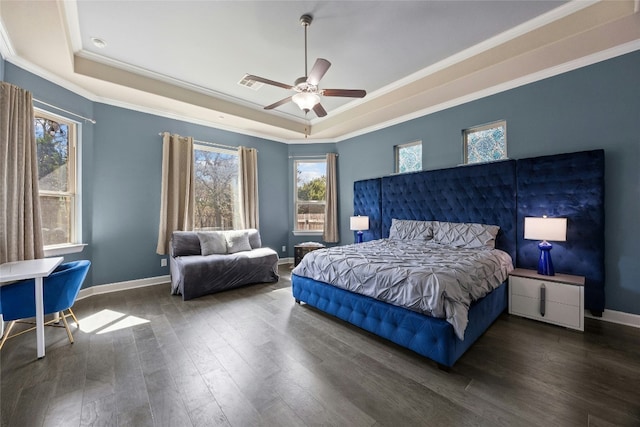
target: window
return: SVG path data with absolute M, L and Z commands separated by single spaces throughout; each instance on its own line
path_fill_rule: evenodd
M 489 124 L 468 129 L 463 131 L 464 149 L 464 163 L 467 164 L 494 161 L 507 158 L 506 133 L 506 121 L 498 121 Z
M 80 243 L 80 208 L 78 186 L 77 153 L 77 124 L 67 119 L 45 112 L 36 109 L 34 123 L 38 160 L 39 186 L 39 194 L 41 209 L 43 236 L 45 250 L 57 246 L 62 246 Z
M 239 206 L 238 155 L 237 151 L 221 149 L 203 145 L 194 145 L 194 171 L 195 201 L 194 230 L 225 230 L 234 229 L 239 222 Z
M 294 231 L 316 233 L 320 233 L 324 230 L 324 225 L 326 186 L 326 160 L 310 160 L 300 161 L 296 160 L 294 165 L 296 186 L 295 191 L 295 218 Z
M 417 141 L 410 143 L 395 146 L 395 173 L 401 173 L 418 171 L 422 170 L 422 141 Z

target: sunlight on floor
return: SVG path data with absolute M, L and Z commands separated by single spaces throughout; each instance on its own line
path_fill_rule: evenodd
M 86 333 L 90 333 L 103 334 L 142 324 L 149 323 L 149 320 L 119 312 L 107 309 L 104 309 L 99 312 L 86 317 L 79 319 L 80 326 L 80 330 Z

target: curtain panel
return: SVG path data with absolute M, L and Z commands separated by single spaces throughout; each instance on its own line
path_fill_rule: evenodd
M 259 228 L 259 209 L 258 194 L 257 159 L 257 149 L 240 146 L 238 152 L 239 152 L 240 182 L 240 208 L 242 223 L 242 228 Z
M 325 217 L 323 235 L 323 241 L 331 243 L 339 242 L 338 219 L 338 194 L 337 171 L 337 154 L 333 153 L 327 153 L 326 158 L 326 190 L 325 213 Z
M 38 182 L 38 161 L 34 122 L 34 115 L 31 92 L 5 82 L 0 82 L 0 178 L 2 182 L 0 186 L 0 263 L 41 258 L 44 257 L 42 226 Z
M 193 138 L 163 132 L 163 155 L 162 170 L 161 203 L 158 239 L 156 252 L 161 255 L 168 254 L 170 241 L 173 231 L 189 231 L 193 229 L 194 215 L 194 157 Z

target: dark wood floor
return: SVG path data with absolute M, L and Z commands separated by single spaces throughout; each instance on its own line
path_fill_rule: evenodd
M 350 426 L 640 426 L 640 330 L 588 319 L 584 334 L 504 314 L 448 373 L 439 370 L 434 363 L 292 300 L 288 267 L 282 267 L 282 279 L 277 284 L 257 285 L 185 302 L 169 293 L 169 284 L 91 297 L 77 302 L 74 308 L 83 329 L 74 331 L 76 343 L 69 346 L 64 329 L 46 328 L 47 356 L 37 361 L 34 332 L 10 340 L 1 353 L 1 426 L 284 426 L 327 425 Z

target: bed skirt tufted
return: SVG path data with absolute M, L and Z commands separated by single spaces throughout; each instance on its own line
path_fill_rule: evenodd
M 446 367 L 451 367 L 464 353 L 487 329 L 508 306 L 507 284 L 504 283 L 482 299 L 472 304 L 469 311 L 469 322 L 463 342 L 457 338 L 452 327 L 446 320 L 430 317 L 362 295 L 352 293 L 325 283 L 292 274 L 292 290 L 294 298 L 316 308 L 427 357 Z

